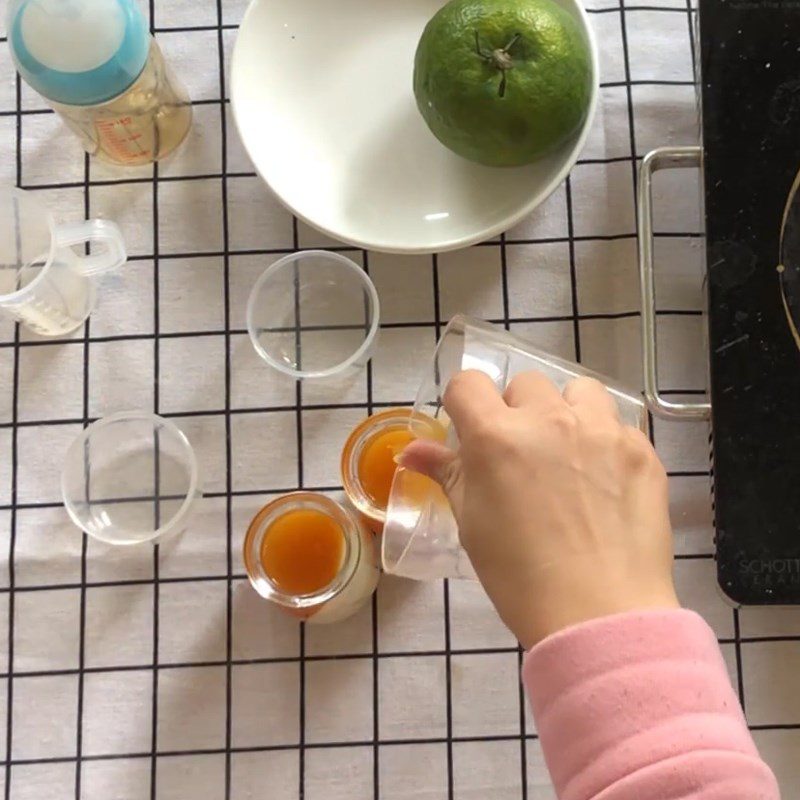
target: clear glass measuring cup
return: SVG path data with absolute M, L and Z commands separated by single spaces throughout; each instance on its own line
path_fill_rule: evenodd
M 432 363 L 426 368 L 409 423 L 415 438 L 440 438 L 443 429 L 445 444 L 454 449 L 459 445 L 442 404 L 442 397 L 451 377 L 462 370 L 477 369 L 489 375 L 501 392 L 519 372 L 537 370 L 550 378 L 561 391 L 570 380 L 580 376 L 591 376 L 603 382 L 616 400 L 621 420 L 626 424 L 645 430 L 646 416 L 643 401 L 607 379 L 578 365 L 541 351 L 530 343 L 485 322 L 457 315 L 450 322 L 438 343 Z M 382 539 L 382 561 L 386 572 L 421 580 L 444 578 L 476 578 L 467 554 L 460 545 L 457 526 L 446 497 L 433 481 L 403 469 L 398 469 L 392 487 Z
M 32 195 L 16 188 L 0 193 L 0 312 L 23 324 L 35 333 L 45 336 L 61 336 L 80 326 L 93 310 L 96 298 L 93 275 L 112 270 L 124 264 L 127 257 L 123 238 L 119 229 L 114 223 L 104 220 L 88 220 L 71 224 L 57 225 L 48 210 Z M 79 254 L 74 247 L 92 242 L 94 252 L 90 255 Z

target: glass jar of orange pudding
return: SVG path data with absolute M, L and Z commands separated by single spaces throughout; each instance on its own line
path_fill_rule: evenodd
M 415 437 L 410 428 L 411 409 L 397 408 L 378 413 L 367 418 L 353 430 L 344 446 L 341 459 L 341 469 L 343 485 L 348 498 L 373 529 L 380 533 L 386 519 L 386 511 L 397 466 L 396 458 Z
M 262 508 L 250 524 L 244 542 L 244 562 L 251 584 L 260 595 L 282 607 L 287 612 L 310 623 L 329 623 L 339 621 L 351 615 L 367 602 L 376 589 L 379 577 L 378 556 L 373 536 L 355 513 L 326 496 L 314 493 L 297 492 L 279 498 Z

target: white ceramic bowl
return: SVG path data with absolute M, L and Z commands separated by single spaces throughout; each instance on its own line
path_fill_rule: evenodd
M 284 204 L 299 217 L 334 238 L 364 248 L 388 252 L 423 253 L 453 249 L 492 238 L 525 217 L 559 185 L 577 159 L 589 131 L 597 100 L 599 70 L 596 44 L 580 0 L 555 0 L 577 19 L 592 50 L 593 82 L 590 111 L 579 135 L 548 157 L 528 167 L 508 169 L 490 168 L 468 162 L 446 149 L 430 132 L 416 107 L 412 86 L 414 56 L 423 28 L 445 0 L 252 0 L 241 25 L 233 54 L 231 84 L 233 109 L 242 140 L 259 173 Z

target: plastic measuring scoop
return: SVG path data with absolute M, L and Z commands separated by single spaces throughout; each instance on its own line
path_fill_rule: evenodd
M 541 351 L 532 344 L 490 324 L 463 316 L 456 316 L 450 322 L 438 343 L 432 363 L 427 366 L 409 423 L 416 438 L 439 438 L 442 428 L 446 429 L 445 443 L 454 450 L 458 447 L 457 437 L 442 405 L 442 397 L 451 377 L 458 372 L 469 369 L 479 370 L 489 375 L 501 393 L 517 373 L 535 370 L 547 375 L 561 391 L 571 379 L 581 376 L 593 377 L 604 383 L 616 401 L 621 422 L 645 430 L 646 415 L 643 401 L 609 380 L 579 365 Z M 467 554 L 460 545 L 457 525 L 445 496 L 434 482 L 408 470 L 398 469 L 392 487 L 382 539 L 382 559 L 385 572 L 421 580 L 448 578 L 476 578 Z
M 0 195 L 0 311 L 41 336 L 57 336 L 67 334 L 82 324 L 94 308 L 96 297 L 93 276 L 121 267 L 128 260 L 121 231 L 113 222 L 95 219 L 66 225 L 57 225 L 49 212 L 35 197 L 18 189 L 13 189 Z M 74 248 L 92 243 L 93 254 L 87 256 Z

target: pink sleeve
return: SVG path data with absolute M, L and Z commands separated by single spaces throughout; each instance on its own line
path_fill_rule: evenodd
M 544 753 L 559 800 L 779 800 L 779 790 L 774 775 L 758 755 L 727 673 L 716 638 L 702 618 L 686 609 L 627 613 L 590 621 L 548 637 L 525 656 L 523 675 Z

